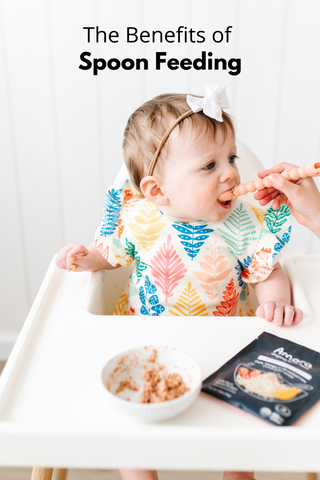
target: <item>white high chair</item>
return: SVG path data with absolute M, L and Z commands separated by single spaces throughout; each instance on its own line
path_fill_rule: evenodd
M 294 328 L 281 328 L 255 317 L 208 317 L 165 318 L 136 316 L 133 323 L 133 317 L 112 315 L 117 302 L 130 273 L 130 267 L 109 271 L 75 274 L 59 270 L 53 260 L 0 379 L 0 466 L 42 466 L 33 470 L 32 480 L 51 480 L 53 467 L 64 467 L 57 472 L 60 480 L 65 478 L 67 467 L 82 468 L 152 468 L 172 470 L 206 470 L 311 471 L 320 471 L 319 447 L 320 441 L 320 404 L 315 405 L 295 426 L 288 428 L 272 427 L 261 420 L 232 406 L 204 394 L 199 396 L 193 406 L 183 414 L 167 422 L 147 425 L 135 422 L 109 407 L 100 378 L 100 373 L 105 362 L 117 353 L 136 346 L 170 344 L 192 356 L 200 365 L 204 379 L 263 331 L 267 331 L 320 351 L 320 321 L 317 317 L 319 257 L 295 257 L 285 259 L 295 299 L 307 314 L 301 324 Z M 254 178 L 263 167 L 255 155 L 239 141 L 239 165 L 242 181 L 246 182 Z M 316 480 L 316 474 L 309 473 L 306 480 Z M 123 166 L 116 179 L 127 174 Z M 302 286 L 301 279 L 307 268 L 308 274 Z
M 95 279 L 95 283 L 89 284 L 87 290 L 84 300 L 84 308 L 81 313 L 84 315 L 92 314 L 97 315 L 112 315 L 119 299 L 119 295 L 122 291 L 133 269 L 133 265 L 129 267 L 120 268 L 115 271 L 110 271 L 106 270 L 95 273 L 95 276 L 100 275 L 102 279 Z M 256 155 L 242 142 L 237 139 L 238 153 L 239 160 L 237 164 L 240 173 L 241 183 L 245 183 L 253 179 L 258 178 L 258 173 L 265 168 Z M 296 286 L 296 282 L 291 282 L 295 284 L 295 289 L 299 302 L 305 313 L 305 322 L 312 314 L 310 305 L 306 298 L 301 294 L 301 290 Z M 115 183 L 128 178 L 128 172 L 124 163 L 115 177 Z M 258 305 L 254 290 L 249 284 L 252 306 L 255 311 Z M 287 275 L 291 278 L 295 276 L 294 267 L 289 263 L 285 268 Z M 254 199 L 253 193 L 248 193 L 245 199 L 251 203 L 259 207 L 259 203 Z M 314 473 L 306 473 L 306 480 L 316 480 L 318 476 Z M 286 257 L 290 257 L 294 252 L 289 250 Z M 102 286 L 108 286 L 105 290 Z M 101 287 L 97 289 L 97 284 Z

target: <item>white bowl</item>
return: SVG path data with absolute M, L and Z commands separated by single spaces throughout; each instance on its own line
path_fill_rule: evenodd
M 123 412 L 131 416 L 142 420 L 151 421 L 157 421 L 171 418 L 181 413 L 189 407 L 196 399 L 201 389 L 202 383 L 202 376 L 200 368 L 196 362 L 190 357 L 174 348 L 168 347 L 149 346 L 134 349 L 123 352 L 110 359 L 102 369 L 101 377 L 102 383 L 108 399 L 112 404 Z M 183 395 L 175 399 L 159 403 L 141 403 L 141 398 L 144 380 L 142 374 L 144 371 L 144 366 L 154 350 L 157 350 L 156 364 L 164 365 L 168 373 L 179 373 L 183 380 L 189 391 Z M 128 380 L 130 376 L 130 382 L 135 384 L 139 390 L 135 391 L 126 389 L 116 393 L 121 380 Z M 122 357 L 128 366 L 126 372 L 120 371 L 120 368 L 115 372 Z

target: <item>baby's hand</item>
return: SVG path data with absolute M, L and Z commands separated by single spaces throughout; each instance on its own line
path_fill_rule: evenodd
M 269 301 L 259 306 L 256 312 L 257 316 L 264 318 L 269 322 L 274 322 L 278 326 L 284 325 L 286 326 L 299 324 L 302 320 L 303 314 L 301 310 L 293 306 L 282 303 L 273 302 Z
M 73 271 L 79 272 L 86 271 L 91 271 L 93 264 L 93 257 L 91 253 L 85 246 L 78 244 L 73 243 L 65 246 L 60 250 L 57 256 L 56 260 L 56 264 L 59 268 L 68 270 L 68 272 Z

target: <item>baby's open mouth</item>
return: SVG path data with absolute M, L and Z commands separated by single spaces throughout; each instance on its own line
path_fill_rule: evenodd
M 222 201 L 218 200 L 218 201 L 222 208 L 227 208 L 227 209 L 231 207 L 232 201 L 230 200 Z

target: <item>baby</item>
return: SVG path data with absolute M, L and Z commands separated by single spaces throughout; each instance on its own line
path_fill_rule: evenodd
M 296 325 L 302 320 L 302 312 L 291 305 L 289 283 L 278 261 L 278 255 L 290 237 L 290 211 L 284 204 L 277 212 L 271 208 L 264 210 L 239 199 L 220 202 L 219 196 L 241 182 L 236 163 L 237 153 L 235 130 L 231 117 L 221 109 L 230 107 L 223 86 L 208 86 L 205 98 L 174 94 L 160 95 L 138 108 L 129 119 L 124 135 L 123 149 L 125 161 L 130 178 L 113 185 L 106 194 L 102 223 L 96 233 L 95 242 L 87 247 L 77 244 L 69 244 L 59 252 L 56 262 L 59 267 L 71 271 L 93 271 L 128 266 L 134 261 L 135 265 L 125 292 L 121 295 L 115 313 L 134 315 L 213 316 L 255 315 L 250 303 L 248 283 L 254 288 L 259 304 L 256 314 L 277 325 Z M 157 479 L 155 471 L 126 471 L 121 472 L 124 479 Z M 253 473 L 225 472 L 225 479 L 253 479 Z

